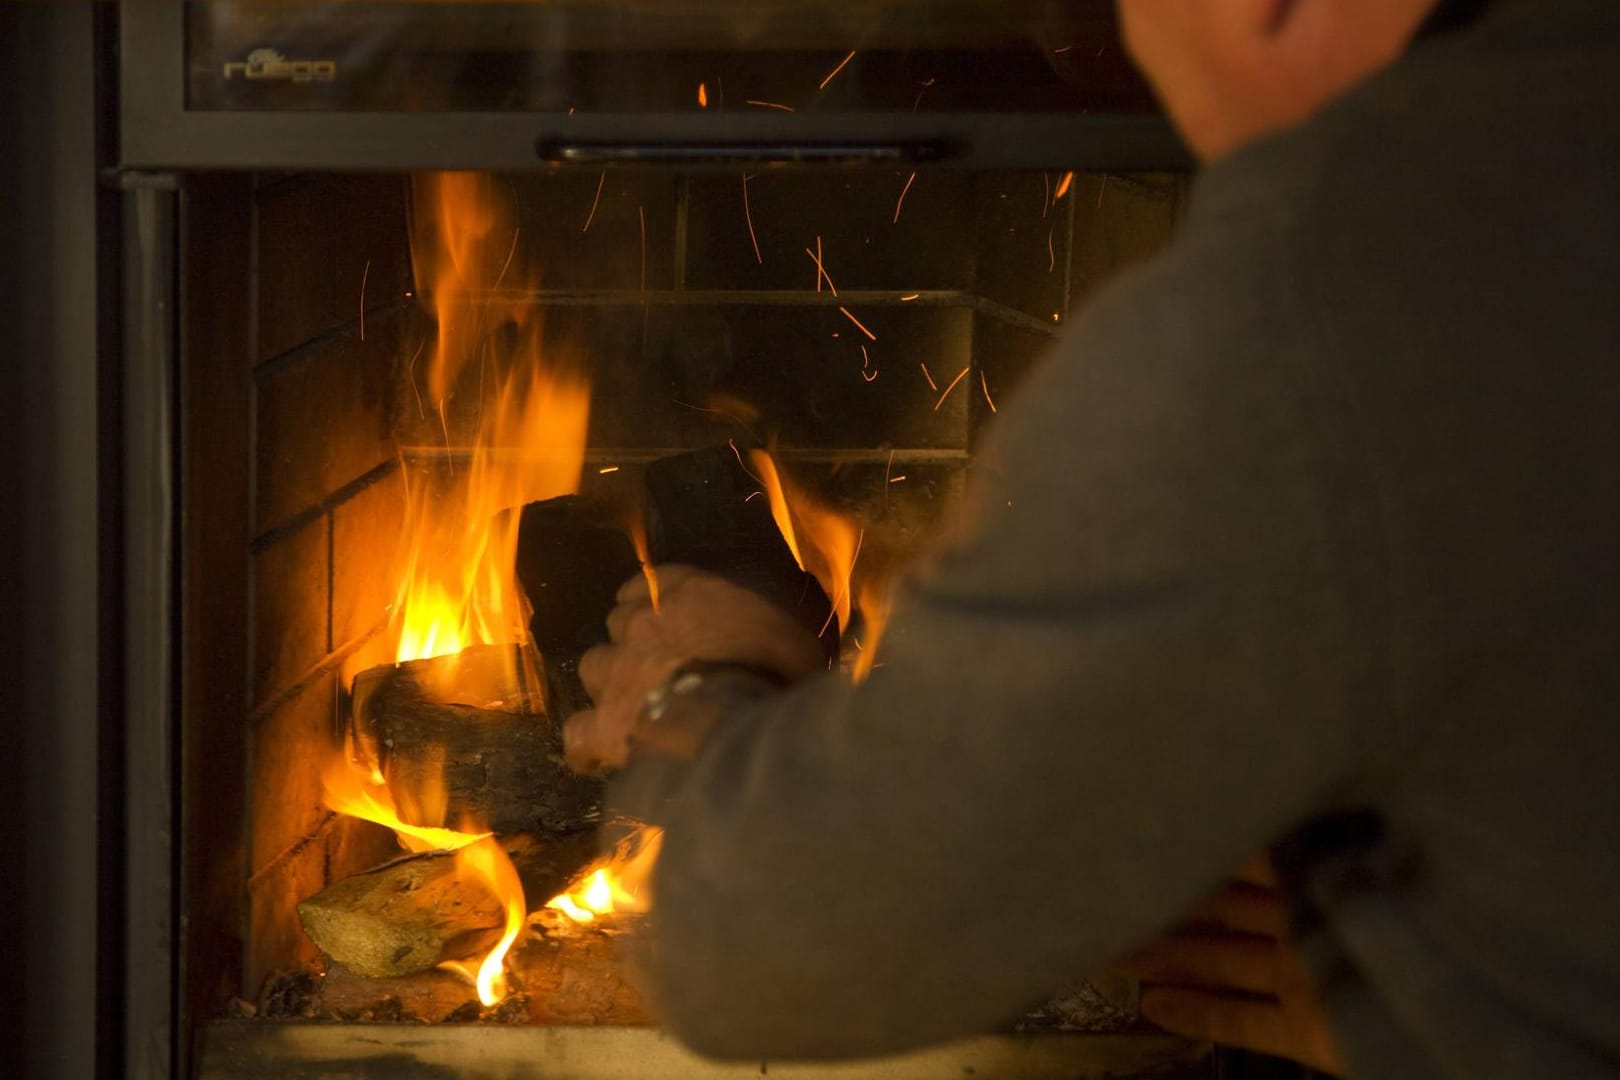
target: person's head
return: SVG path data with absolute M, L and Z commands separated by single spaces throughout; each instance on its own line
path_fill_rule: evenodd
M 1441 0 L 1118 0 L 1127 45 L 1189 145 L 1203 159 L 1212 160 L 1260 136 L 1290 126 L 1351 89 L 1397 57 Z

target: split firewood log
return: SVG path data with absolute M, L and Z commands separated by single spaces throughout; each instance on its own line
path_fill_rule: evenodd
M 514 572 L 531 605 L 530 636 L 540 655 L 548 705 L 553 715 L 563 719 L 591 704 L 577 673 L 579 659 L 588 649 L 607 640 L 606 619 L 614 605 L 618 589 L 640 571 L 641 563 L 623 526 L 631 510 L 601 500 L 569 495 L 528 504 L 521 512 Z
M 305 931 L 326 956 L 356 975 L 375 978 L 401 977 L 430 969 L 446 960 L 464 958 L 487 949 L 505 926 L 504 907 L 479 873 L 464 869 L 453 851 L 437 851 L 405 856 L 332 884 L 297 905 Z M 530 907 L 538 908 L 567 885 L 598 853 L 598 839 L 593 831 L 562 837 L 521 837 L 500 841 L 512 860 Z
M 692 565 L 750 589 L 782 608 L 811 633 L 819 636 L 830 665 L 837 660 L 840 632 L 828 596 L 814 577 L 801 568 L 784 538 L 762 491 L 763 481 L 744 466 L 739 449 L 730 443 L 661 458 L 647 467 L 645 479 L 649 522 L 649 544 L 654 561 Z
M 455 655 L 373 668 L 356 677 L 353 696 L 355 732 L 362 747 L 374 756 L 406 821 L 468 823 L 503 835 L 528 832 L 571 833 L 591 826 L 599 819 L 600 783 L 571 773 L 562 760 L 561 728 L 545 705 L 539 666 L 531 651 L 517 646 L 479 646 Z

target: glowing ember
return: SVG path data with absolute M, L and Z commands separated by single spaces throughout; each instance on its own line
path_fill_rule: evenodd
M 708 95 L 705 83 L 699 82 L 697 90 L 697 100 L 700 107 L 707 108 L 708 104 Z
M 1061 200 L 1069 191 L 1074 178 L 1074 173 L 1071 171 L 1065 173 L 1059 182 L 1053 197 L 1053 202 Z
M 649 879 L 662 845 L 663 830 L 647 825 L 628 837 L 610 857 L 586 869 L 569 888 L 547 902 L 546 909 L 558 911 L 576 923 L 589 924 L 599 917 L 618 913 L 637 913 L 649 910 L 651 901 Z

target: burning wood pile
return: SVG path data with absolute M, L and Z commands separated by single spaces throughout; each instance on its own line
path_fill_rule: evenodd
M 861 538 L 854 527 L 786 489 L 768 452 L 736 441 L 599 471 L 587 496 L 580 493 L 589 415 L 590 387 L 567 361 L 544 354 L 530 282 L 508 281 L 518 229 L 490 176 L 442 173 L 415 180 L 411 241 L 415 276 L 434 318 L 436 339 L 420 371 L 415 356 L 402 376 L 421 419 L 435 415 L 446 445 L 406 468 L 406 525 L 397 567 L 399 590 L 380 644 L 391 645 L 391 661 L 354 672 L 345 748 L 323 770 L 325 801 L 330 810 L 392 829 L 405 853 L 300 900 L 299 919 L 329 963 L 315 995 L 293 993 L 292 1014 L 437 1019 L 486 1015 L 554 1023 L 642 1021 L 640 1006 L 618 975 L 607 937 L 648 906 L 647 879 L 661 837 L 633 822 L 602 821 L 600 782 L 574 775 L 562 763 L 561 724 L 589 702 L 576 672 L 583 652 L 606 639 L 605 619 L 623 582 L 671 561 L 715 571 L 777 602 L 824 642 L 830 667 L 854 607 L 849 584 Z M 451 422 L 474 424 L 451 448 Z
M 770 597 L 826 642 L 829 664 L 836 659 L 838 623 L 832 600 L 799 562 L 777 526 L 769 500 L 748 497 L 760 488 L 741 451 L 728 444 L 658 460 L 645 470 L 643 491 L 619 484 L 621 499 L 568 495 L 531 503 L 520 511 L 513 570 L 530 612 L 528 643 L 474 646 L 449 655 L 370 668 L 354 679 L 350 752 L 324 777 L 328 803 L 334 810 L 392 827 L 411 854 L 333 884 L 298 905 L 307 934 L 346 976 L 393 981 L 442 969 L 463 974 L 485 1007 L 498 1005 L 510 989 L 502 967 L 530 919 L 579 950 L 583 939 L 557 932 L 607 915 L 646 910 L 645 876 L 657 851 L 657 831 L 611 822 L 606 833 L 615 853 L 599 860 L 600 786 L 562 765 L 561 721 L 588 701 L 576 673 L 582 652 L 605 639 L 605 620 L 620 584 L 667 561 L 704 567 Z M 633 512 L 646 526 L 635 538 L 617 524 Z M 422 823 L 436 821 L 466 822 L 460 829 Z

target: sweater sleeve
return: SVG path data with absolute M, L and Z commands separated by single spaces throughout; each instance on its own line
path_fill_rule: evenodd
M 698 1051 L 726 1058 L 822 1058 L 887 1052 L 992 1028 L 1166 924 L 1239 861 L 1339 793 L 1356 772 L 1356 723 L 1377 707 L 1368 688 L 1368 633 L 1359 614 L 1326 438 L 1274 264 L 1251 242 L 1239 260 L 1220 239 L 1182 244 L 1176 255 L 1111 291 L 1008 405 L 976 466 L 963 512 L 894 610 L 877 669 L 862 686 L 825 676 L 723 720 L 692 765 L 635 764 L 615 789 L 621 803 L 666 827 L 641 978 L 666 1024 Z

